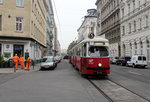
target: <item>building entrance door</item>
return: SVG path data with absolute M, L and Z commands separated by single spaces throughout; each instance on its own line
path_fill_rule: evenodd
M 24 45 L 14 45 L 14 54 L 13 55 L 17 54 L 20 58 L 20 55 L 22 55 L 23 57 L 24 53 Z

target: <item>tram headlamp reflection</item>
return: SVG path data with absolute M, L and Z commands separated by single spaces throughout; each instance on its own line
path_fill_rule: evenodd
M 101 67 L 103 65 L 100 63 L 99 62 L 98 67 Z

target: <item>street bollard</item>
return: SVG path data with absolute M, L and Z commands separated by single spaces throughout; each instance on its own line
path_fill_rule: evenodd
M 33 69 L 34 71 L 34 64 L 35 66 L 34 60 L 32 60 Z
M 14 72 L 16 72 L 15 64 L 13 64 Z

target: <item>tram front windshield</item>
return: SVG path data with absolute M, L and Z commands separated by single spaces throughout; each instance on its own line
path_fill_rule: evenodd
M 104 57 L 109 56 L 108 49 L 107 47 L 103 46 L 92 46 L 88 48 L 90 49 L 89 50 L 88 53 L 89 51 L 89 56 L 92 57 Z

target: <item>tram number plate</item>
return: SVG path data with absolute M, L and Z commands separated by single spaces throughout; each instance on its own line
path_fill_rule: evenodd
M 102 72 L 97 72 L 97 74 L 102 74 Z

